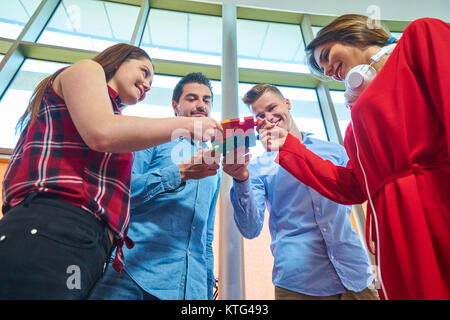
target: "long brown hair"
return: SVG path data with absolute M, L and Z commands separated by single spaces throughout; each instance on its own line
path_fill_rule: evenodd
M 145 58 L 149 59 L 153 67 L 153 62 L 149 55 L 141 48 L 124 43 L 118 43 L 106 49 L 91 59 L 99 64 L 104 68 L 107 83 L 114 75 L 118 67 L 126 60 L 133 59 Z M 43 79 L 36 87 L 31 97 L 27 108 L 17 123 L 16 130 L 21 130 L 28 124 L 32 125 L 36 119 L 42 102 L 45 91 L 55 74 L 55 73 Z
M 390 34 L 381 27 L 378 23 L 374 23 L 373 19 L 363 15 L 353 14 L 348 14 L 338 17 L 329 24 L 321 29 L 315 38 L 305 48 L 308 65 L 313 73 L 323 74 L 323 70 L 317 63 L 314 58 L 314 50 L 319 46 L 331 42 L 340 42 L 348 45 L 352 45 L 360 48 L 364 48 L 372 45 L 385 46 L 390 38 Z

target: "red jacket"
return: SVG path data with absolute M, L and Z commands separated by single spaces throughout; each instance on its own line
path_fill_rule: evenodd
M 386 294 L 388 299 L 450 299 L 450 73 L 450 26 L 439 20 L 427 18 L 417 20 L 408 26 L 399 42 L 380 72 L 358 99 L 351 110 L 352 122 L 347 129 L 344 144 L 350 159 L 346 167 L 339 167 L 323 160 L 309 151 L 289 134 L 278 158 L 279 164 L 300 180 L 330 199 L 343 204 L 361 203 L 369 199 L 366 235 L 366 240 L 370 243 L 370 232 L 375 249 L 382 282 L 381 295 Z

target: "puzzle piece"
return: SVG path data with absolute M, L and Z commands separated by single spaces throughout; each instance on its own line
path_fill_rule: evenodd
M 226 138 L 235 135 L 234 131 L 241 130 L 244 134 L 248 131 L 253 131 L 254 127 L 259 123 L 260 119 L 258 119 L 255 123 L 253 116 L 247 116 L 249 117 L 244 117 L 244 121 L 240 121 L 240 119 L 239 118 L 231 119 L 224 120 L 220 122 L 223 128 L 225 134 L 224 138 Z

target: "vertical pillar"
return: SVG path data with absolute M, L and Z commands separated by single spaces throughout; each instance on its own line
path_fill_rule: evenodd
M 220 204 L 219 274 L 219 298 L 225 300 L 240 300 L 245 299 L 244 288 L 243 245 L 242 237 L 235 224 L 233 216 L 233 209 L 229 197 L 229 192 L 233 183 L 231 177 L 224 173 L 222 177 Z M 222 78 L 222 119 L 236 118 L 239 117 L 238 108 L 238 77 L 237 54 L 237 39 L 236 26 L 237 22 L 236 5 L 224 2 L 222 6 L 222 31 L 223 31 L 221 80 Z
M 141 40 L 144 33 L 145 24 L 146 24 L 150 9 L 150 1 L 148 0 L 142 0 L 140 10 L 137 19 L 135 27 L 130 42 L 131 45 L 138 46 L 141 44 Z
M 330 142 L 331 141 L 343 145 L 343 140 L 339 126 L 336 113 L 334 107 L 330 94 L 329 89 L 327 82 L 321 81 L 316 89 L 320 107 L 322 113 L 326 131 Z

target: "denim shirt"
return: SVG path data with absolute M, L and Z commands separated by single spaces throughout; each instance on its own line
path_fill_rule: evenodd
M 136 243 L 133 249 L 124 249 L 125 263 L 125 270 L 142 289 L 160 299 L 170 300 L 185 299 L 212 299 L 215 280 L 213 273 L 214 263 L 212 246 L 216 203 L 220 186 L 220 174 L 197 180 L 191 180 L 181 183 L 179 164 L 188 159 L 200 149 L 189 139 L 181 138 L 165 144 L 135 153 L 133 169 L 131 193 L 131 220 L 128 235 Z
M 314 296 L 329 296 L 345 292 L 344 287 L 350 290 L 360 292 L 372 283 L 373 277 L 367 255 L 357 234 L 351 224 L 349 215 L 351 211 L 350 207 L 337 204 L 325 198 L 296 179 L 274 161 L 278 153 L 269 151 L 251 161 L 249 165 L 250 178 L 242 183 L 234 183 L 229 195 L 234 208 L 234 218 L 240 232 L 247 238 L 253 238 L 259 235 L 263 225 L 266 206 L 269 213 L 269 228 L 271 236 L 271 249 L 274 259 L 272 278 L 274 285 L 293 291 Z M 323 141 L 309 137 L 303 132 L 303 144 L 311 151 L 337 165 L 345 165 L 348 159 L 344 148 L 337 144 Z

